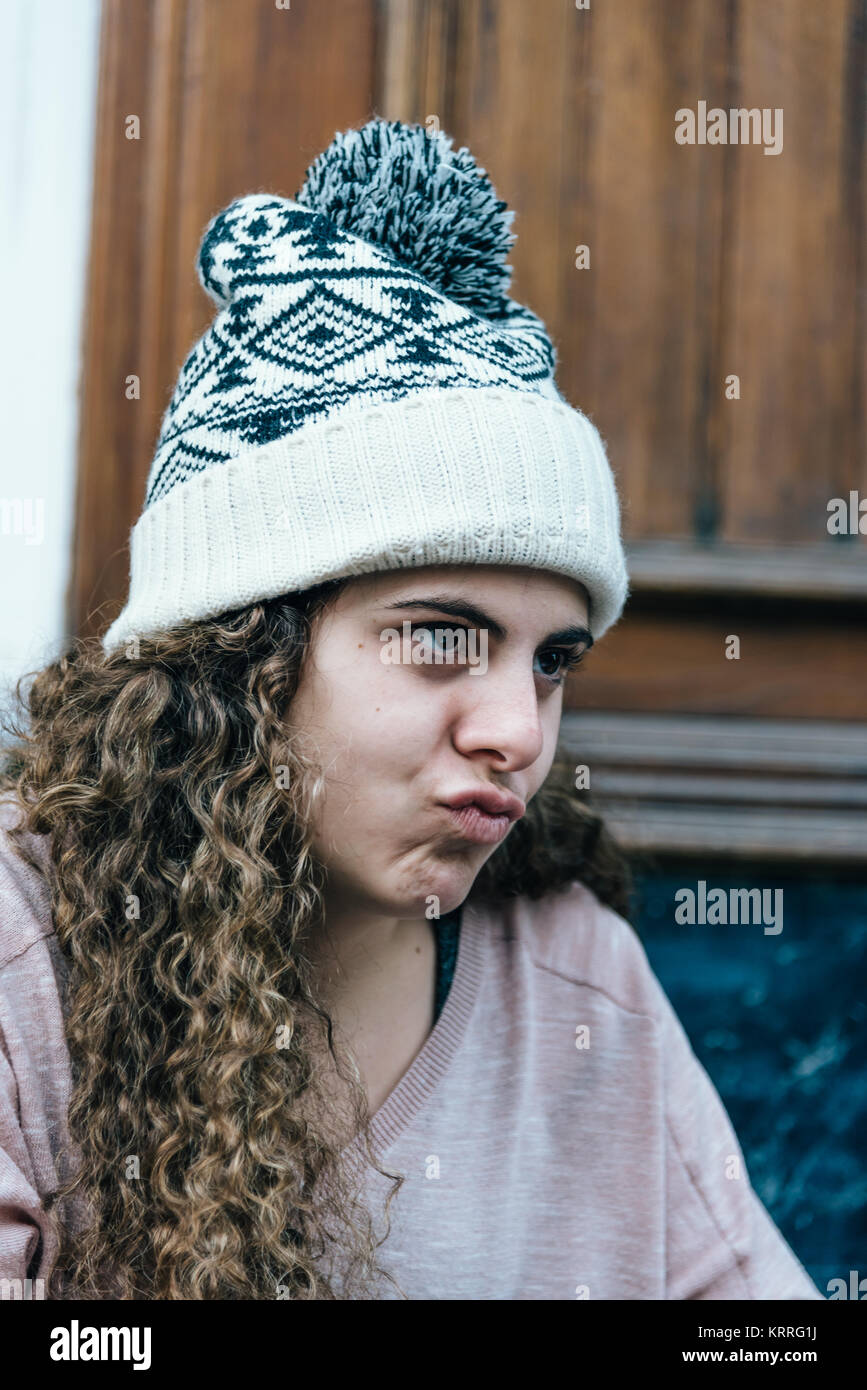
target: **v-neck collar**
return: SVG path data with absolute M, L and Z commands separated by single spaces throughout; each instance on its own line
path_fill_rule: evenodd
M 465 1036 L 482 981 L 490 920 L 489 910 L 484 904 L 465 901 L 461 910 L 461 926 L 453 979 L 440 1015 L 417 1056 L 403 1076 L 372 1116 L 369 1128 L 373 1146 L 380 1155 L 390 1147 L 432 1094 L 447 1071 Z

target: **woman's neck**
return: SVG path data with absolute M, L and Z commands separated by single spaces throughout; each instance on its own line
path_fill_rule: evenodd
M 431 1032 L 435 1020 L 436 943 L 435 924 L 426 918 L 400 919 L 356 912 L 351 914 L 332 909 L 324 925 L 311 942 L 307 953 L 313 967 L 318 998 L 332 1019 L 338 1040 L 349 1045 L 358 1065 L 368 1096 L 369 1114 L 373 1114 L 405 1073 Z

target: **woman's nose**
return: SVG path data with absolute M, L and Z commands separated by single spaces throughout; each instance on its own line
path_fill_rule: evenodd
M 509 768 L 516 769 L 531 765 L 542 754 L 544 735 L 535 680 L 531 671 L 526 677 L 513 669 L 495 673 L 490 667 L 485 673 L 462 683 L 462 703 L 455 722 L 454 742 L 458 750 L 467 757 L 482 751 L 493 753 Z

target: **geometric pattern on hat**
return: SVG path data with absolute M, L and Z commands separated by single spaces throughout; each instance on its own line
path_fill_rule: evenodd
M 146 507 L 198 472 L 215 467 L 347 407 L 391 401 L 424 388 L 501 386 L 560 399 L 553 382 L 555 352 L 542 320 L 526 307 L 504 297 L 501 317 L 491 321 L 447 297 L 389 251 L 341 230 L 322 214 L 273 195 L 252 194 L 235 200 L 210 223 L 202 240 L 197 266 L 202 284 L 222 309 L 182 366 L 172 399 L 164 416 L 147 484 Z

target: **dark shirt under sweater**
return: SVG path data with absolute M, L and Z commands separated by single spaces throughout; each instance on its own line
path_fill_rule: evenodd
M 458 950 L 461 915 L 461 906 L 452 912 L 441 917 L 436 924 L 436 989 L 435 1022 L 439 1017 L 449 992 L 454 973 Z

